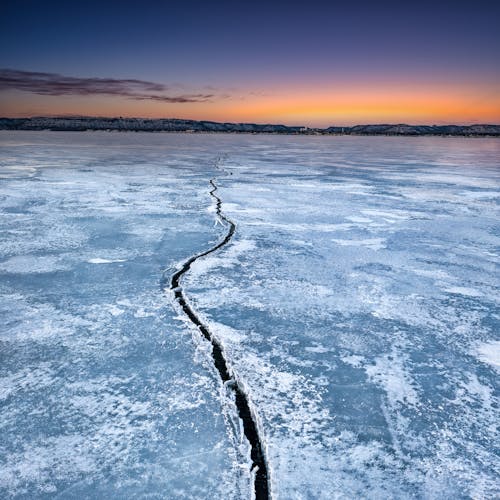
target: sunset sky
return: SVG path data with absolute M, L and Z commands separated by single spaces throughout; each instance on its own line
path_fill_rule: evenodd
M 318 126 L 387 123 L 439 124 L 500 123 L 500 2 L 471 2 L 279 1 L 133 1 L 83 2 L 4 0 L 0 12 L 0 116 L 69 115 L 168 117 L 226 121 L 279 123 Z

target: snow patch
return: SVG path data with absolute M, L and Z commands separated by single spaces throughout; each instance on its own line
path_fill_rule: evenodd
M 127 260 L 125 259 L 112 259 L 96 258 L 92 258 L 87 261 L 88 263 L 97 264 L 103 264 L 120 262 L 124 262 Z
M 477 346 L 474 352 L 475 356 L 482 362 L 490 365 L 499 372 L 500 370 L 500 341 L 489 341 L 481 344 Z
M 192 263 L 190 271 L 191 277 L 198 277 L 209 272 L 213 269 L 218 267 L 229 268 L 235 266 L 238 262 L 239 256 L 256 248 L 256 242 L 252 240 L 239 240 L 230 246 L 221 256 L 217 255 L 211 255 L 198 259 Z
M 344 239 L 332 239 L 332 241 L 338 245 L 342 246 L 346 246 L 365 247 L 377 251 L 386 248 L 385 244 L 386 240 L 385 238 L 372 238 L 368 239 L 359 240 L 351 239 L 348 240 Z
M 475 289 L 466 287 L 449 287 L 444 290 L 449 293 L 455 294 L 472 297 L 482 297 L 483 295 L 481 292 Z
M 409 405 L 413 406 L 417 404 L 419 399 L 412 379 L 405 365 L 407 359 L 405 355 L 394 350 L 389 354 L 385 355 L 376 359 L 375 364 L 365 366 L 365 371 L 370 379 L 385 390 L 390 404 Z

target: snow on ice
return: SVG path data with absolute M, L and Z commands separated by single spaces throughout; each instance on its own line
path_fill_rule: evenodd
M 160 288 L 162 273 L 212 245 L 226 233 L 223 225 L 217 223 L 208 180 L 216 176 L 223 211 L 237 226 L 233 241 L 216 253 L 196 262 L 181 284 L 192 305 L 223 345 L 225 356 L 248 395 L 265 447 L 274 499 L 389 498 L 492 498 L 498 495 L 499 274 L 500 141 L 493 139 L 364 137 L 311 137 L 218 135 L 4 132 L 0 133 L 0 315 L 0 495 L 4 498 L 125 498 L 251 498 L 248 450 L 210 358 L 209 347 Z M 215 167 L 214 160 L 223 154 L 226 173 Z

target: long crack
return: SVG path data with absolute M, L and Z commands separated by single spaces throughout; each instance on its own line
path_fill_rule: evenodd
M 180 283 L 182 276 L 187 273 L 195 261 L 222 248 L 230 241 L 236 231 L 236 225 L 222 213 L 222 201 L 215 193 L 218 189 L 214 179 L 210 179 L 211 188 L 210 194 L 216 201 L 216 213 L 220 220 L 227 224 L 229 229 L 226 235 L 219 243 L 207 250 L 191 257 L 183 263 L 181 269 L 174 273 L 170 280 L 170 289 L 174 294 L 175 298 L 185 314 L 212 346 L 212 358 L 215 366 L 223 383 L 230 382 L 225 385 L 233 390 L 235 398 L 235 403 L 238 414 L 243 423 L 244 433 L 251 446 L 252 469 L 255 473 L 254 490 L 256 500 L 267 500 L 271 497 L 268 481 L 268 471 L 261 440 L 258 432 L 258 428 L 251 411 L 247 394 L 243 390 L 234 374 L 230 372 L 221 343 L 213 336 L 208 327 L 200 319 L 194 310 L 189 304 Z M 162 280 L 162 289 L 166 292 L 168 281 Z

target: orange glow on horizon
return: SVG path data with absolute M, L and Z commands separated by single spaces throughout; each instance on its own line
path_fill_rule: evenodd
M 352 85 L 338 88 L 298 88 L 281 91 L 275 88 L 267 95 L 258 95 L 242 92 L 232 97 L 211 102 L 168 104 L 149 101 L 136 101 L 120 97 L 90 96 L 83 97 L 75 96 L 54 97 L 15 92 L 0 94 L 0 105 L 3 116 L 71 115 L 114 116 L 154 118 L 183 118 L 187 119 L 238 122 L 278 123 L 311 126 L 348 125 L 372 123 L 450 124 L 489 123 L 500 123 L 500 92 L 491 87 L 437 85 L 411 87 L 407 85 L 380 87 Z

